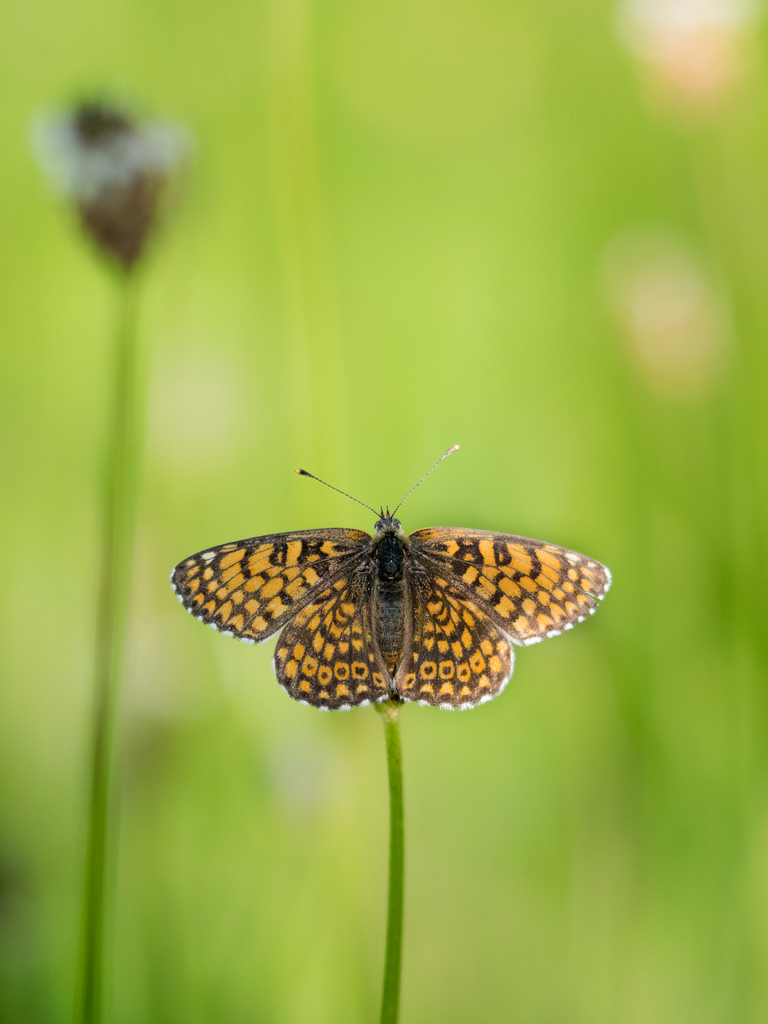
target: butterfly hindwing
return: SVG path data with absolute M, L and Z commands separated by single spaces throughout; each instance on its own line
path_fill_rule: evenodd
M 409 585 L 412 627 L 406 634 L 403 653 L 394 682 L 400 698 L 448 708 L 468 708 L 490 700 L 500 692 L 512 674 L 514 653 L 508 640 L 479 606 L 470 600 L 447 579 L 423 571 L 417 565 L 409 572 Z
M 319 593 L 297 613 L 285 627 L 277 643 L 274 660 L 275 671 L 279 681 L 291 696 L 300 701 L 325 709 L 340 709 L 381 700 L 390 696 L 390 677 L 374 637 L 371 620 L 371 573 L 360 572 L 340 578 Z

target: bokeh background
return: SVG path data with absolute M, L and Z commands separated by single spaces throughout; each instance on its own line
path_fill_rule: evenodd
M 9 4 L 0 13 L 3 201 L 0 228 L 3 579 L 0 710 L 0 1018 L 42 1024 L 69 1019 L 76 967 L 84 848 L 98 522 L 117 287 L 49 193 L 29 151 L 29 122 L 37 112 L 102 87 L 179 124 L 195 139 L 184 197 L 142 273 L 141 336 L 146 365 L 147 409 L 128 658 L 119 729 L 117 870 L 110 924 L 110 1022 L 354 1022 L 376 1020 L 380 993 L 387 857 L 387 792 L 382 727 L 372 709 L 326 716 L 287 700 L 270 671 L 271 648 L 248 648 L 206 630 L 179 609 L 166 580 L 173 563 L 205 546 L 255 534 L 326 525 L 373 527 L 366 510 L 292 472 L 299 464 L 373 505 L 394 504 L 451 443 L 463 448 L 407 501 L 403 526 L 463 525 L 531 535 L 582 550 L 612 567 L 615 586 L 596 617 L 566 636 L 519 653 L 515 677 L 499 701 L 462 715 L 411 706 L 403 710 L 407 862 L 402 1021 L 616 1024 L 748 1022 L 768 1019 L 768 790 L 766 777 L 768 334 L 768 101 L 762 9 L 743 3 L 455 0 L 146 2 Z

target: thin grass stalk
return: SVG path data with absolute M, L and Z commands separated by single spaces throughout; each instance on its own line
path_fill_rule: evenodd
M 399 1015 L 404 893 L 404 828 L 402 766 L 401 748 L 397 704 L 388 703 L 375 705 L 384 722 L 390 797 L 390 835 L 388 901 L 384 972 L 381 1014 L 381 1024 L 396 1024 Z
M 75 1022 L 95 1024 L 102 1019 L 104 995 L 105 923 L 111 867 L 110 842 L 114 828 L 114 813 L 111 804 L 111 783 L 114 754 L 115 724 L 125 643 L 136 484 L 138 433 L 136 420 L 137 350 L 136 336 L 137 286 L 133 274 L 121 274 L 113 363 L 113 379 L 102 513 L 101 561 L 99 573 L 95 645 L 94 690 L 89 809 L 78 986 L 76 995 Z

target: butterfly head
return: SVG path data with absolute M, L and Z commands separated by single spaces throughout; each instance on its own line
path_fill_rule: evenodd
M 380 517 L 375 525 L 375 535 L 377 539 L 389 534 L 404 538 L 404 535 L 400 521 L 390 514 L 388 507 L 386 510 L 380 509 Z

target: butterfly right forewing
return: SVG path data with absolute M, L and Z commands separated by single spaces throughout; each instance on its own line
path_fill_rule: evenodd
M 534 539 L 485 531 L 450 528 L 429 528 L 414 532 L 409 538 L 413 557 L 429 571 L 448 576 L 468 599 L 475 603 L 516 643 L 526 645 L 560 633 L 591 615 L 610 587 L 611 577 L 607 568 L 595 560 L 572 550 Z

